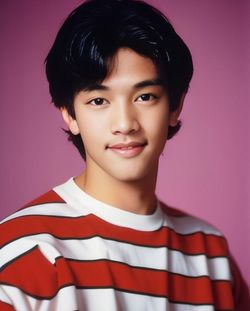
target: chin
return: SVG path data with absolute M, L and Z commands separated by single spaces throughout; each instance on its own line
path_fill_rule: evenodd
M 144 169 L 126 169 L 126 167 L 125 167 L 122 169 L 116 170 L 114 173 L 110 172 L 109 175 L 112 175 L 114 179 L 118 180 L 122 182 L 139 182 L 145 180 L 146 178 L 150 178 L 150 177 L 152 174 L 152 172 L 150 172 Z

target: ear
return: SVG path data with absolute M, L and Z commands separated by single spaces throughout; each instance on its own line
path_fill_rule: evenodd
M 64 120 L 72 134 L 77 135 L 80 133 L 80 132 L 76 119 L 75 119 L 71 116 L 66 108 L 67 107 L 63 107 L 59 110 L 61 110 L 62 116 Z
M 173 127 L 177 125 L 178 124 L 178 120 L 182 110 L 184 101 L 186 94 L 187 93 L 183 93 L 180 99 L 179 105 L 178 105 L 177 109 L 171 112 L 170 115 L 169 121 L 169 125 Z

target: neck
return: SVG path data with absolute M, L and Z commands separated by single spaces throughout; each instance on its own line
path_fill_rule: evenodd
M 134 181 L 124 181 L 118 180 L 102 172 L 97 176 L 92 176 L 91 172 L 86 169 L 82 174 L 75 178 L 75 181 L 80 188 L 90 195 L 98 200 L 126 211 L 138 214 L 147 215 L 151 214 L 154 212 L 157 205 L 157 200 L 155 194 L 156 181 L 157 173 L 157 169 L 144 178 Z

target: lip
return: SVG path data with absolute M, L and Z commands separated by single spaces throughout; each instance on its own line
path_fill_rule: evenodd
M 135 157 L 136 156 L 140 154 L 144 149 L 147 144 L 146 142 L 130 142 L 128 143 L 118 143 L 107 146 L 107 150 L 108 149 L 122 157 L 127 158 Z

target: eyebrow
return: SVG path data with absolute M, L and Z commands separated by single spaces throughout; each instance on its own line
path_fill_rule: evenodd
M 160 78 L 156 78 L 156 79 L 145 80 L 135 84 L 134 87 L 134 88 L 139 89 L 137 88 L 142 88 L 150 86 L 158 86 L 160 85 L 161 87 L 162 83 L 162 82 Z
M 136 83 L 133 87 L 133 88 L 138 89 L 150 86 L 161 86 L 163 84 L 160 78 L 155 78 L 157 79 L 152 79 L 146 80 Z M 87 91 L 105 90 L 104 91 L 111 89 L 109 87 L 102 84 L 97 83 L 90 85 L 84 89 Z

